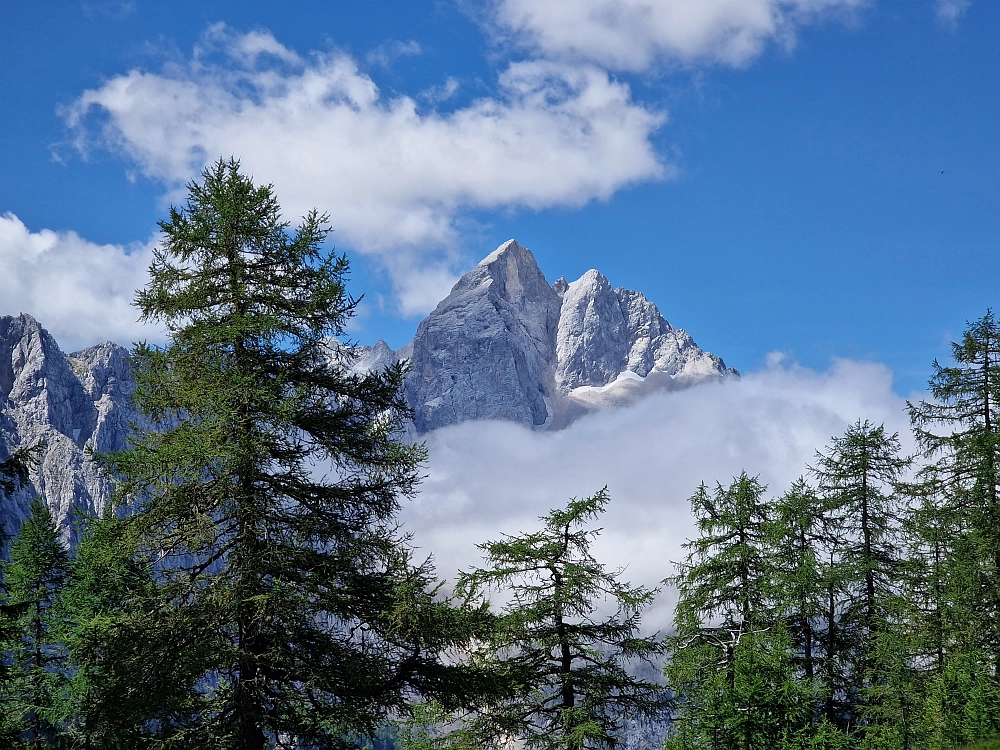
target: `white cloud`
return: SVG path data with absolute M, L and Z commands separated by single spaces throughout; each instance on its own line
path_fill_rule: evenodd
M 891 390 L 891 373 L 882 365 L 841 360 L 825 373 L 784 366 L 775 357 L 767 368 L 734 381 L 701 385 L 689 390 L 653 395 L 631 408 L 595 413 L 558 432 L 535 432 L 507 422 L 473 422 L 442 429 L 428 436 L 430 454 L 427 475 L 418 497 L 404 509 L 405 525 L 423 551 L 434 553 L 440 575 L 448 578 L 481 562 L 476 543 L 538 528 L 538 517 L 572 497 L 590 495 L 607 483 L 612 501 L 601 523 L 604 531 L 595 548 L 599 559 L 610 565 L 628 566 L 626 579 L 652 586 L 674 571 L 671 562 L 683 559 L 682 543 L 694 533 L 688 499 L 701 481 L 727 483 L 742 470 L 759 475 L 774 495 L 782 492 L 813 461 L 814 453 L 858 419 L 869 419 L 899 433 L 905 447 L 912 449 L 903 400 Z M 647 618 L 650 629 L 668 627 L 673 595 L 666 591 Z
M 957 28 L 959 20 L 965 15 L 970 4 L 970 0 L 937 0 L 936 7 L 937 17 L 940 23 L 953 30 Z
M 402 293 L 402 311 L 409 314 L 427 311 L 428 301 L 441 299 L 454 279 L 455 250 L 464 211 L 471 209 L 573 207 L 609 197 L 626 185 L 671 174 L 649 138 L 665 117 L 632 101 L 629 87 L 596 67 L 536 61 L 513 63 L 499 76 L 497 93 L 451 111 L 422 110 L 410 96 L 386 97 L 345 53 L 313 54 L 305 61 L 264 31 L 238 34 L 213 26 L 190 61 L 155 73 L 133 70 L 82 94 L 64 115 L 83 151 L 96 140 L 122 152 L 147 176 L 164 182 L 175 193 L 208 162 L 235 154 L 258 180 L 273 182 L 286 213 L 297 217 L 313 206 L 329 211 L 337 242 L 379 257 Z
M 0 315 L 30 314 L 55 337 L 61 348 L 68 352 L 110 339 L 125 345 L 141 338 L 157 339 L 159 330 L 137 323 L 138 311 L 131 305 L 136 291 L 147 283 L 147 268 L 151 260 L 152 243 L 129 246 L 94 244 L 71 232 L 56 232 L 46 229 L 33 233 L 13 214 L 0 215 Z
M 641 71 L 659 63 L 745 65 L 760 54 L 767 44 L 774 42 L 786 46 L 794 45 L 797 28 L 826 15 L 848 13 L 866 4 L 865 0 L 672 0 L 497 0 L 493 19 L 499 30 L 536 54 L 553 59 L 591 62 L 613 70 Z

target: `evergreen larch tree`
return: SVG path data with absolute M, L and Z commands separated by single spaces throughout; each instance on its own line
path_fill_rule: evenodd
M 259 749 L 267 747 L 338 747 L 374 733 L 388 712 L 405 709 L 408 692 L 455 695 L 467 684 L 462 667 L 443 664 L 438 654 L 465 636 L 464 616 L 435 601 L 428 569 L 413 565 L 393 521 L 401 499 L 414 491 L 423 449 L 399 442 L 401 420 L 406 414 L 400 367 L 365 375 L 350 373 L 351 349 L 336 342 L 356 305 L 345 289 L 348 260 L 324 250 L 325 217 L 310 212 L 293 232 L 283 219 L 271 186 L 256 186 L 235 161 L 218 161 L 190 186 L 186 204 L 171 209 L 150 269 L 150 282 L 136 297 L 143 321 L 166 326 L 166 346 L 137 345 L 132 356 L 136 407 L 152 424 L 127 451 L 105 457 L 105 465 L 118 480 L 118 506 L 126 516 L 117 543 L 153 565 L 158 582 L 153 594 L 141 587 L 134 595 L 154 598 L 128 604 L 112 633 L 123 640 L 131 690 L 160 698 L 160 714 L 144 728 L 156 746 Z
M 22 724 L 16 708 L 17 699 L 11 666 L 7 657 L 6 649 L 10 645 L 18 642 L 21 630 L 19 617 L 27 607 L 23 604 L 11 604 L 2 567 L 0 565 L 0 645 L 4 650 L 0 663 L 0 747 L 13 747 L 20 737 Z M 0 463 L 0 500 L 5 500 L 16 490 L 21 488 L 29 480 L 29 468 L 39 448 L 17 450 Z M 7 558 L 10 535 L 6 527 L 0 523 L 0 557 Z
M 627 719 L 661 719 L 666 709 L 664 686 L 629 673 L 629 663 L 648 663 L 663 650 L 659 637 L 639 635 L 641 614 L 658 592 L 620 581 L 621 570 L 609 570 L 594 558 L 589 547 L 600 530 L 586 527 L 605 510 L 609 499 L 606 488 L 591 497 L 573 500 L 542 518 L 542 529 L 482 544 L 486 566 L 460 575 L 455 592 L 473 602 L 491 591 L 509 599 L 492 632 L 471 655 L 480 669 L 499 676 L 508 689 L 497 699 L 460 718 L 453 733 L 441 745 L 506 747 L 511 741 L 522 741 L 525 747 L 543 750 L 596 750 L 616 747 Z
M 823 561 L 825 506 L 813 488 L 801 476 L 773 505 L 773 518 L 771 531 L 775 595 L 779 612 L 783 615 L 794 650 L 801 665 L 802 679 L 809 685 L 817 679 L 822 657 L 817 622 L 822 614 L 825 594 Z
M 167 642 L 173 635 L 156 633 L 153 625 L 159 621 L 154 609 L 160 601 L 151 560 L 124 545 L 123 520 L 108 512 L 103 518 L 88 518 L 83 525 L 57 606 L 68 655 L 69 678 L 59 706 L 66 738 L 72 747 L 125 750 L 144 746 L 148 739 L 147 726 L 167 715 L 176 715 L 192 708 L 192 696 L 170 682 L 178 673 L 169 663 L 155 661 L 158 652 L 169 657 Z M 139 682 L 134 675 L 145 674 Z
M 930 670 L 925 709 L 926 725 L 938 744 L 972 741 L 1000 731 L 1000 634 L 1000 424 L 1000 327 L 990 309 L 984 316 L 970 323 L 961 341 L 952 344 L 953 365 L 944 367 L 935 360 L 929 388 L 933 400 L 908 404 L 913 431 L 926 463 L 920 472 L 921 509 L 912 526 L 912 544 L 922 577 L 916 579 L 914 592 L 922 609 L 917 621 L 925 675 Z M 990 717 L 973 721 L 970 716 Z
M 30 502 L 29 512 L 10 548 L 10 560 L 4 564 L 4 581 L 10 605 L 20 608 L 13 639 L 6 644 L 12 663 L 11 698 L 7 711 L 20 726 L 22 746 L 35 749 L 56 747 L 61 733 L 61 722 L 58 716 L 58 701 L 66 680 L 66 655 L 59 637 L 62 630 L 56 603 L 67 573 L 69 559 L 48 506 L 40 496 Z
M 675 633 L 668 640 L 667 680 L 676 700 L 675 713 L 667 746 L 669 750 L 710 747 L 725 750 L 768 748 L 803 737 L 811 722 L 814 687 L 799 680 L 792 642 L 786 629 L 785 608 L 775 581 L 774 522 L 764 496 L 766 486 L 744 472 L 727 487 L 719 484 L 713 493 L 703 484 L 690 500 L 700 536 L 684 545 L 688 553 L 677 574 L 669 580 L 680 592 L 674 615 Z
M 834 438 L 825 451 L 818 453 L 813 471 L 831 523 L 835 525 L 839 538 L 836 562 L 846 577 L 846 599 L 837 625 L 842 633 L 842 647 L 849 662 L 848 711 L 856 724 L 873 723 L 882 711 L 874 710 L 865 715 L 867 705 L 878 702 L 875 695 L 881 695 L 887 678 L 886 665 L 879 663 L 878 655 L 889 655 L 888 639 L 899 621 L 902 569 L 901 549 L 902 545 L 901 525 L 905 504 L 896 489 L 910 461 L 901 455 L 898 435 L 889 435 L 883 426 L 860 420 L 839 437 Z
M 838 620 L 842 584 L 840 568 L 829 557 L 837 538 L 828 524 L 826 504 L 813 487 L 800 476 L 786 492 L 773 503 L 770 535 L 775 605 L 789 635 L 797 679 L 804 687 L 813 691 L 812 724 L 827 723 L 827 734 L 838 736 L 838 695 L 845 681 L 839 659 L 841 647 Z

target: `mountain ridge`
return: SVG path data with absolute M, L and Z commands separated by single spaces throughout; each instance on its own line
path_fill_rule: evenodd
M 458 280 L 451 291 L 419 325 L 412 342 L 395 353 L 381 340 L 373 347 L 363 347 L 360 373 L 370 368 L 368 359 L 378 348 L 381 366 L 405 360 L 411 365 L 406 378 L 407 401 L 414 411 L 414 426 L 418 435 L 451 424 L 477 419 L 506 419 L 539 429 L 560 429 L 588 411 L 632 404 L 652 391 L 681 389 L 709 378 L 739 377 L 720 357 L 700 349 L 686 331 L 670 325 L 656 306 L 640 292 L 613 286 L 597 269 L 590 269 L 573 283 L 562 278 L 549 285 L 529 249 L 509 239 Z
M 418 326 L 412 342 L 394 351 L 384 341 L 356 348 L 352 369 L 360 374 L 406 361 L 405 394 L 414 416 L 406 437 L 415 439 L 432 430 L 470 420 L 497 419 L 517 422 L 535 429 L 559 429 L 591 411 L 633 404 L 652 391 L 684 388 L 705 380 L 739 376 L 720 357 L 701 350 L 684 330 L 672 327 L 643 293 L 612 286 L 605 276 L 592 269 L 572 283 L 562 278 L 549 285 L 530 250 L 509 239 L 459 279 L 450 292 Z M 44 443 L 39 462 L 30 472 L 30 484 L 0 499 L 0 519 L 11 533 L 17 529 L 34 494 L 45 495 L 67 544 L 75 544 L 79 517 L 104 511 L 113 487 L 88 454 L 125 449 L 131 424 L 140 420 L 130 401 L 134 390 L 126 349 L 109 341 L 69 354 L 63 353 L 54 338 L 28 313 L 16 316 L 0 316 L 0 460 L 21 447 Z

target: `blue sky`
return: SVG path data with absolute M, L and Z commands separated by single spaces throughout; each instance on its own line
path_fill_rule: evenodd
M 455 277 L 511 236 L 532 249 L 549 280 L 598 268 L 614 283 L 646 292 L 669 320 L 741 371 L 758 369 L 773 350 L 820 371 L 836 358 L 873 359 L 892 370 L 894 390 L 905 395 L 924 386 L 932 358 L 947 359 L 949 341 L 997 300 L 1000 175 L 1000 6 L 980 0 L 703 0 L 519 0 L 349 3 L 93 2 L 4 3 L 0 15 L 0 314 L 33 313 L 68 350 L 110 337 L 126 343 L 143 334 L 127 304 L 142 275 L 157 221 L 204 162 L 233 152 L 260 181 L 272 181 L 291 218 L 313 205 L 331 213 L 336 244 L 353 258 L 353 291 L 367 295 L 352 335 L 367 344 L 382 336 L 399 347 Z

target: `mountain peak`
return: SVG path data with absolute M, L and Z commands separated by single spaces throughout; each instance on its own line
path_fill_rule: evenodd
M 549 286 L 531 251 L 512 238 L 498 247 L 458 281 L 450 293 L 420 325 L 407 353 L 412 366 L 405 382 L 418 433 L 470 419 L 504 419 L 539 428 L 561 426 L 587 410 L 628 403 L 653 390 L 679 388 L 708 378 L 732 375 L 720 358 L 700 350 L 685 331 L 673 328 L 643 294 L 625 289 L 613 289 L 608 279 L 594 268 L 570 283 L 563 277 Z
M 510 239 L 502 244 L 479 262 L 478 266 L 488 266 L 508 256 L 522 261 L 526 260 L 531 264 L 537 266 L 532 253 L 515 239 Z

